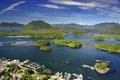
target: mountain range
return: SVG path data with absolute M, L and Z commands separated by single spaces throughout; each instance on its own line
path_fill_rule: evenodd
M 14 22 L 10 23 L 6 22 L 1 22 L 0 25 L 0 30 L 19 30 L 23 28 L 25 26 L 22 24 Z
M 30 22 L 26 25 L 25 25 L 18 23 L 14 22 L 10 23 L 6 22 L 1 22 L 0 25 L 0 30 L 21 30 L 19 29 L 28 30 L 33 30 L 48 29 L 52 28 L 65 29 L 91 29 L 100 30 L 111 29 L 117 27 L 115 28 L 120 28 L 120 24 L 118 23 L 112 22 L 108 23 L 108 22 L 96 24 L 94 25 L 83 25 L 74 23 L 64 24 L 50 24 L 44 21 L 40 20 L 36 21 L 32 21 Z

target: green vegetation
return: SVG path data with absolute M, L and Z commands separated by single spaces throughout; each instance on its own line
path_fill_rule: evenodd
M 116 35 L 115 39 L 118 41 L 120 41 L 120 35 L 117 37 Z
M 95 35 L 94 40 L 102 41 L 105 40 L 105 37 L 101 36 L 96 36 Z
M 104 30 L 101 30 L 101 33 L 108 34 L 115 34 L 120 35 L 120 26 L 113 26 L 115 27 L 108 28 Z
M 51 49 L 49 45 L 50 45 L 49 41 L 45 40 L 39 40 L 35 42 L 35 46 L 41 47 L 39 48 L 43 51 L 51 51 Z
M 108 34 L 109 35 L 113 37 L 111 38 L 114 38 L 118 41 L 120 41 L 120 25 L 118 24 L 115 25 L 106 29 L 101 30 L 100 33 L 104 34 Z
M 57 45 L 63 46 L 67 46 L 73 48 L 80 48 L 82 46 L 82 42 L 80 42 L 73 40 L 65 40 L 55 39 L 57 40 L 53 40 L 53 43 Z
M 92 37 L 93 35 L 94 34 L 90 34 L 78 33 L 73 34 L 77 37 L 82 36 L 88 37 Z
M 114 34 L 108 34 L 112 37 L 110 38 L 114 38 L 116 41 L 120 41 L 120 35 Z
M 97 72 L 101 74 L 103 74 L 109 71 L 110 67 L 109 69 L 109 64 L 105 62 L 100 62 L 98 63 L 99 62 L 95 63 L 94 67 Z
M 11 64 L 6 66 L 9 67 L 8 70 L 8 72 L 15 72 L 19 70 L 19 66 L 14 64 Z
M 49 41 L 45 40 L 39 40 L 35 42 L 35 45 L 39 47 L 44 46 L 49 46 L 50 45 Z
M 42 46 L 39 48 L 43 51 L 49 51 L 47 52 L 51 51 L 51 50 L 50 46 Z
M 24 66 L 23 62 L 18 62 L 20 63 L 16 64 L 11 63 L 11 60 L 9 64 L 8 62 L 10 61 L 3 61 L 0 65 L 0 80 L 48 80 L 49 77 L 50 79 L 51 74 L 53 74 L 51 70 L 47 68 L 43 69 L 42 68 L 39 72 L 30 68 Z
M 22 80 L 36 80 L 36 77 L 33 77 L 32 74 L 34 74 L 34 71 L 30 69 L 26 69 L 25 72 L 25 74 L 19 79 Z
M 45 29 L 47 30 L 41 30 L 37 31 L 27 30 L 26 32 L 26 30 L 18 32 L 10 32 L 2 33 L 1 32 L 0 37 L 11 36 L 30 36 L 32 38 L 44 38 L 57 39 L 61 39 L 65 37 L 66 35 L 66 33 L 62 30 L 49 30 Z
M 52 71 L 49 69 L 47 68 L 43 70 L 44 75 L 45 74 L 49 74 L 48 75 L 52 74 Z
M 99 34 L 90 34 L 78 33 L 73 34 L 77 37 L 79 36 L 83 36 L 87 37 L 94 38 L 94 40 L 102 41 L 105 40 L 105 36 L 104 38 L 102 34 L 97 35 Z
M 62 30 L 64 30 L 64 31 L 74 34 L 82 33 L 90 31 L 87 29 L 82 29 L 76 28 L 78 29 L 74 29 L 68 28 L 70 29 L 67 28 Z
M 97 44 L 96 43 L 95 48 L 102 50 L 108 51 L 109 52 L 120 53 L 120 45 L 118 44 Z
M 41 20 L 37 20 L 39 21 L 33 21 L 27 24 L 23 30 L 35 30 L 46 29 L 50 29 L 52 26 L 49 24 Z

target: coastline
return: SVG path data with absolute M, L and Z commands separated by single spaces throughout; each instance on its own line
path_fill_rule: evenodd
M 110 68 L 105 69 L 107 70 L 101 70 L 97 68 L 94 68 L 96 72 L 100 74 L 104 74 L 108 72 L 110 69 Z

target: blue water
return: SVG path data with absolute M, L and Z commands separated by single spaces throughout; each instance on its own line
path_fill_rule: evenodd
M 10 46 L 8 45 L 0 46 L 0 57 L 3 57 L 13 59 L 19 59 L 23 61 L 23 60 L 28 59 L 34 62 L 41 64 L 45 64 L 46 66 L 54 71 L 64 72 L 77 73 L 82 73 L 84 77 L 84 80 L 92 80 L 87 77 L 90 77 L 95 80 L 120 80 L 120 55 L 118 54 L 114 54 L 101 51 L 96 50 L 95 48 L 90 46 L 88 47 L 83 47 L 79 49 L 73 49 L 68 47 L 58 46 L 55 45 L 51 43 L 52 52 L 42 52 L 38 47 L 32 46 Z M 97 59 L 101 59 L 111 61 L 110 68 L 111 66 L 111 69 L 107 74 L 101 75 L 92 70 L 88 69 L 85 69 L 81 67 L 83 64 L 94 65 L 94 61 Z M 83 37 L 75 37 L 71 34 L 67 34 L 69 35 L 64 39 L 71 39 L 80 41 L 85 42 L 87 42 L 93 44 L 98 43 L 115 44 L 120 44 L 120 42 L 116 41 L 108 41 L 110 40 L 102 41 L 96 41 L 91 38 Z M 38 39 L 28 38 L 15 38 L 1 37 L 0 40 L 0 42 L 18 41 L 34 41 Z M 69 63 L 66 63 L 66 61 L 69 61 Z M 50 39 L 49 41 L 51 41 Z

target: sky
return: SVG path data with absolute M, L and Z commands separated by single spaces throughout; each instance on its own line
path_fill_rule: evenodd
M 115 22 L 120 23 L 120 0 L 0 0 L 0 22 L 18 22 L 24 24 L 26 24 L 31 21 L 36 20 L 42 20 L 47 22 L 51 24 L 60 24 L 71 23 L 88 24 L 94 24 L 106 22 Z

